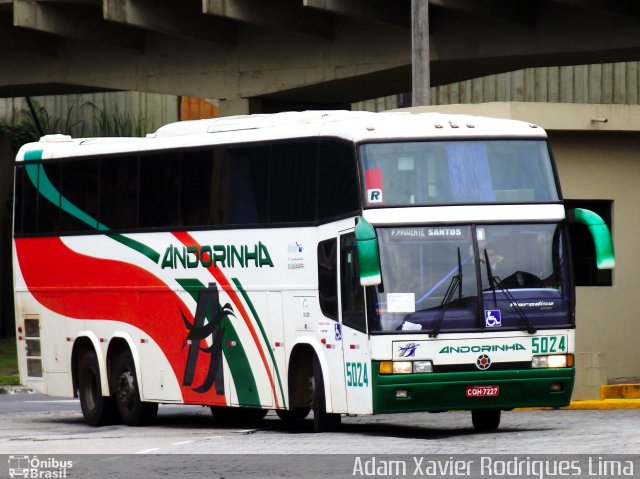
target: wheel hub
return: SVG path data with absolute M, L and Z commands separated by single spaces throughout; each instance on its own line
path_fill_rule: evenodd
M 127 408 L 131 407 L 134 399 L 135 389 L 134 380 L 133 376 L 130 371 L 123 371 L 120 375 L 118 379 L 117 396 L 119 403 Z

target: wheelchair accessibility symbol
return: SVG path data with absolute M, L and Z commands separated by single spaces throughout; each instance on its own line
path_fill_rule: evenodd
M 501 310 L 485 310 L 485 323 L 486 327 L 498 327 L 502 326 L 501 319 Z

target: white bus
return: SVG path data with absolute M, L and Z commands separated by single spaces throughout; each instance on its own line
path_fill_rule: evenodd
M 304 420 L 312 409 L 316 432 L 335 429 L 343 414 L 374 414 L 425 411 L 470 410 L 476 430 L 493 430 L 499 426 L 501 411 L 524 406 L 563 406 L 569 403 L 574 381 L 575 311 L 567 227 L 572 220 L 587 224 L 594 235 L 601 268 L 614 266 L 610 233 L 599 217 L 586 210 L 565 211 L 545 131 L 524 122 L 436 114 L 331 112 L 285 113 L 182 122 L 167 125 L 145 138 L 77 139 L 56 134 L 21 147 L 15 165 L 14 267 L 17 335 L 21 383 L 49 395 L 79 397 L 86 423 L 96 426 L 121 421 L 131 426 L 152 422 L 159 403 L 208 405 L 220 420 L 259 420 L 271 409 L 286 421 Z

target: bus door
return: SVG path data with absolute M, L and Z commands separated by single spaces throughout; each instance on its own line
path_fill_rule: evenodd
M 354 414 L 370 414 L 372 410 L 371 361 L 366 315 L 365 300 L 365 289 L 361 286 L 357 264 L 355 235 L 352 230 L 341 234 L 340 239 L 339 283 L 340 291 L 340 319 L 343 349 L 343 353 L 348 412 Z

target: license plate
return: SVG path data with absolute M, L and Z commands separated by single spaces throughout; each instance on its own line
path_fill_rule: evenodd
M 499 386 L 495 385 L 486 385 L 481 386 L 466 386 L 466 397 L 494 397 L 499 395 Z

